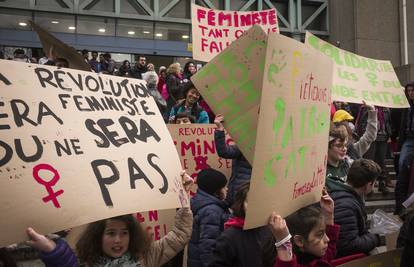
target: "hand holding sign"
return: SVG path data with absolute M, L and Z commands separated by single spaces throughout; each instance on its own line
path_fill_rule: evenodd
M 39 250 L 40 251 L 48 253 L 52 251 L 56 248 L 56 243 L 48 238 L 44 235 L 37 233 L 33 228 L 29 227 L 26 231 L 30 239 L 29 241 L 26 241 L 26 244 Z

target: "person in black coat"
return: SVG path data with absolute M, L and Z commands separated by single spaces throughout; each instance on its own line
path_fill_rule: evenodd
M 225 159 L 232 159 L 232 172 L 228 187 L 227 202 L 232 205 L 234 198 L 235 194 L 240 187 L 242 185 L 250 181 L 251 176 L 252 168 L 250 164 L 236 145 L 227 145 L 225 141 L 225 134 L 224 127 L 222 123 L 224 121 L 224 117 L 220 114 L 216 116 L 214 122 L 217 127 L 214 136 L 215 144 L 218 156 Z
M 224 229 L 224 223 L 228 220 L 230 213 L 227 204 L 224 200 L 227 193 L 227 180 L 224 174 L 211 168 L 202 170 L 198 175 L 197 178 L 198 191 L 191 200 L 191 208 L 194 216 L 192 234 L 188 247 L 188 258 L 187 267 L 201 267 L 206 266 L 211 256 L 212 250 L 217 239 Z
M 405 218 L 403 226 L 402 226 L 398 237 L 397 244 L 397 248 L 403 248 L 401 258 L 400 267 L 410 267 L 413 265 L 414 261 L 414 210 L 410 210 L 406 215 Z
M 249 189 L 250 183 L 246 183 L 240 187 L 235 196 L 232 208 L 234 217 L 230 218 L 225 224 L 224 231 L 217 240 L 208 266 L 211 267 L 231 267 L 235 266 L 240 267 L 273 267 L 276 257 L 276 249 L 274 245 L 275 240 L 271 231 L 267 225 L 262 227 L 247 230 L 243 230 L 245 214 L 245 210 L 247 205 L 247 196 Z
M 366 159 L 360 159 L 353 162 L 349 170 L 346 183 L 334 178 L 327 178 L 327 185 L 330 195 L 334 201 L 335 207 L 334 213 L 335 223 L 341 226 L 339 240 L 337 244 L 337 257 L 341 257 L 361 253 L 367 254 L 376 247 L 381 245 L 381 239 L 379 235 L 368 232 L 367 217 L 365 210 L 365 195 L 371 192 L 375 181 L 381 172 L 381 168 L 374 161 Z

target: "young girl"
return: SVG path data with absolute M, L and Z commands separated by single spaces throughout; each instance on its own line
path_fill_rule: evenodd
M 227 194 L 227 180 L 224 174 L 212 168 L 207 168 L 198 173 L 197 180 L 198 189 L 197 192 L 191 200 L 191 205 L 194 216 L 193 225 L 193 230 L 190 242 L 188 248 L 188 267 L 198 267 L 207 266 L 212 254 L 212 250 L 217 239 L 224 229 L 224 224 L 229 217 L 230 213 L 226 202 L 224 201 Z
M 209 118 L 207 113 L 198 103 L 200 98 L 200 94 L 191 81 L 189 81 L 183 85 L 183 94 L 185 99 L 180 101 L 171 109 L 170 116 L 170 122 L 174 121 L 175 115 L 182 112 L 190 114 L 196 118 L 196 123 L 209 123 Z
M 174 228 L 165 236 L 161 239 L 152 243 L 149 236 L 138 222 L 130 215 L 119 216 L 93 223 L 89 225 L 76 245 L 77 256 L 82 266 L 95 267 L 113 267 L 117 266 L 128 267 L 158 267 L 165 263 L 181 251 L 188 242 L 191 234 L 192 224 L 192 214 L 190 208 L 182 208 L 177 211 Z M 57 266 L 72 267 L 79 267 L 77 258 L 66 242 L 60 238 L 56 243 L 35 231 L 31 228 L 27 228 L 27 233 L 30 239 L 27 243 L 41 251 L 41 257 L 47 267 Z M 192 179 L 187 175 L 183 174 L 184 186 L 188 195 L 191 185 Z
M 299 210 L 287 218 L 288 223 L 280 216 L 273 213 L 270 218 L 269 223 L 274 236 L 276 238 L 277 258 L 274 267 L 286 267 L 290 266 L 301 267 L 330 267 L 336 253 L 336 243 L 338 239 L 340 226 L 334 224 L 334 218 L 333 214 L 334 208 L 334 202 L 324 189 L 320 202 L 321 210 L 312 206 L 306 207 Z
M 276 253 L 273 236 L 268 226 L 261 227 L 247 230 L 243 230 L 244 222 L 247 206 L 248 194 L 250 183 L 246 183 L 239 188 L 235 195 L 234 202 L 231 208 L 233 211 L 233 217 L 228 220 L 224 226 L 225 230 L 216 241 L 216 244 L 210 259 L 209 267 L 231 267 L 235 266 L 240 267 L 272 267 L 275 259 Z

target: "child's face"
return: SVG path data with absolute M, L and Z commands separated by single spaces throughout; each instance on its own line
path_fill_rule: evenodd
M 102 249 L 105 255 L 115 258 L 118 258 L 125 254 L 128 250 L 129 244 L 129 232 L 126 223 L 122 221 L 118 220 L 112 220 L 110 219 L 106 221 L 106 226 L 102 238 Z
M 304 244 L 304 250 L 305 252 L 313 255 L 318 257 L 322 257 L 325 254 L 328 247 L 329 238 L 327 236 L 325 231 L 326 227 L 326 224 L 323 219 L 321 219 L 319 224 L 311 231 L 307 239 Z
M 345 158 L 347 150 L 347 141 L 343 142 L 338 139 L 336 139 L 333 143 L 328 150 L 328 156 L 331 161 L 335 161 L 335 162 L 343 160 Z
M 189 118 L 187 117 L 183 117 L 181 118 L 177 118 L 176 120 L 176 124 L 191 124 L 191 122 Z

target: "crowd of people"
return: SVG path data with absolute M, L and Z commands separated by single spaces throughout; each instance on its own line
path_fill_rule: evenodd
M 293 266 L 333 266 L 369 255 L 376 248 L 385 244 L 385 237 L 369 232 L 365 200 L 377 184 L 380 192 L 389 194 L 389 189 L 395 186 L 396 207 L 395 214 L 405 220 L 397 244 L 403 248 L 401 267 L 413 266 L 414 257 L 414 209 L 404 207 L 403 203 L 414 191 L 414 170 L 411 166 L 414 159 L 414 82 L 405 86 L 406 95 L 411 107 L 406 109 L 392 109 L 370 105 L 369 103 L 353 104 L 334 102 L 331 107 L 331 124 L 329 132 L 326 185 L 319 203 L 307 206 L 284 218 L 274 212 L 269 215 L 269 225 L 249 230 L 243 230 L 248 200 L 252 167 L 235 144 L 225 143 L 224 115 L 213 114 L 190 79 L 198 71 L 193 61 L 188 62 L 181 71 L 180 64 L 174 63 L 167 67 L 160 66 L 157 74 L 154 64 L 147 63 L 145 56 L 139 56 L 134 68 L 125 60 L 118 69 L 109 54 L 99 55 L 94 50 L 89 60 L 89 53 L 83 52 L 84 58 L 93 71 L 115 75 L 146 80 L 149 91 L 154 98 L 167 123 L 187 124 L 192 123 L 214 123 L 216 127 L 214 135 L 216 149 L 220 157 L 232 160 L 232 173 L 229 181 L 221 172 L 210 168 L 200 171 L 196 180 L 198 191 L 191 199 L 191 208 L 178 209 L 173 229 L 159 241 L 153 241 L 131 215 L 116 217 L 92 223 L 78 241 L 74 252 L 62 238 L 52 240 L 31 228 L 27 228 L 28 244 L 39 250 L 41 258 L 47 266 L 160 266 L 169 262 L 188 245 L 187 267 L 216 266 L 276 267 Z M 385 158 L 394 156 L 397 184 L 393 184 L 386 172 Z M 188 192 L 192 179 L 183 172 L 183 184 Z M 47 59 L 44 64 L 57 65 L 58 60 Z

